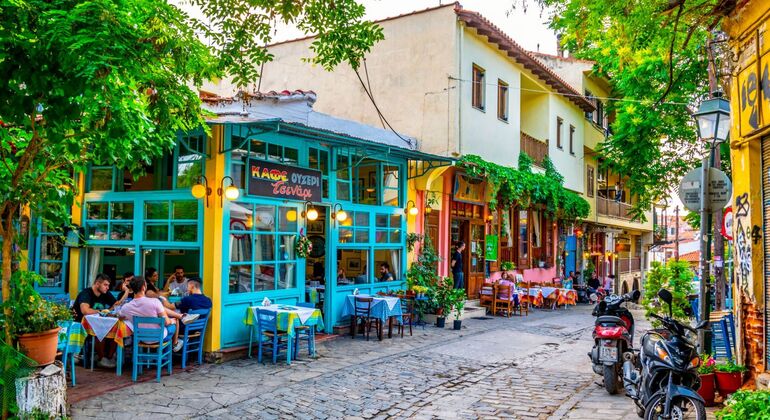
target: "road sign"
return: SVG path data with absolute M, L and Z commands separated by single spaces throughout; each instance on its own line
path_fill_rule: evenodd
M 726 238 L 727 240 L 732 241 L 733 239 L 732 232 L 733 218 L 733 214 L 732 207 L 728 206 L 724 212 L 723 219 L 723 223 L 721 228 L 721 232 L 722 236 Z
M 724 172 L 716 168 L 709 168 L 709 180 L 707 202 L 706 209 L 721 209 L 730 202 L 731 194 L 731 182 Z M 690 210 L 696 212 L 700 211 L 701 197 L 701 186 L 702 168 L 698 167 L 688 172 L 681 181 L 679 187 L 679 196 L 685 207 Z

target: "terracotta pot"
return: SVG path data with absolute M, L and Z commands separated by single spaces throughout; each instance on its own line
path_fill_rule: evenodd
M 742 386 L 743 382 L 743 373 L 741 372 L 730 373 L 722 372 L 716 372 L 716 381 L 719 394 L 724 398 L 726 398 L 731 394 L 738 390 Z
M 57 328 L 38 333 L 31 333 L 23 334 L 18 337 L 18 341 L 22 351 L 24 354 L 42 366 L 50 364 L 54 362 L 56 357 L 58 340 L 58 333 L 61 328 Z
M 697 392 L 704 399 L 706 407 L 710 407 L 714 405 L 715 393 L 715 385 L 716 385 L 714 372 L 707 374 L 700 374 L 701 385 Z

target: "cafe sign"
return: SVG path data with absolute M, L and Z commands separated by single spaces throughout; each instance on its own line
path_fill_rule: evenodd
M 322 198 L 321 185 L 322 173 L 317 170 L 302 168 L 254 159 L 249 159 L 248 166 L 248 195 L 305 201 L 320 202 Z

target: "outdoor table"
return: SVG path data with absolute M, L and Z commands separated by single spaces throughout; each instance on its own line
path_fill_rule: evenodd
M 577 301 L 577 292 L 573 289 L 560 289 L 560 294 L 558 300 L 558 305 L 576 305 Z
M 541 307 L 544 303 L 544 298 L 543 293 L 540 288 L 528 288 L 528 296 L 524 294 L 524 290 L 518 290 L 520 298 L 520 301 L 528 300 L 531 305 Z
M 289 336 L 287 350 L 287 364 L 290 364 L 292 351 L 292 342 L 296 333 L 295 328 L 301 326 L 308 326 L 322 331 L 324 327 L 322 312 L 314 308 L 308 308 L 279 304 L 273 304 L 268 306 L 252 306 L 248 308 L 243 323 L 250 327 L 250 347 L 253 337 L 254 328 L 257 324 L 257 309 L 276 312 L 277 328 L 282 331 L 286 331 Z
M 355 295 L 350 294 L 346 298 L 342 312 L 342 317 L 351 316 L 351 334 L 355 336 L 355 326 L 352 325 L 355 313 L 355 298 L 360 297 L 364 298 L 371 297 L 373 300 L 371 308 L 371 316 L 380 320 L 381 328 L 387 319 L 389 328 L 388 333 L 388 338 L 392 338 L 392 319 L 395 317 L 399 324 L 403 323 L 400 299 L 397 297 L 370 295 L 361 294 Z M 382 341 L 382 327 L 378 332 L 378 339 Z
M 102 316 L 97 314 L 85 315 L 81 322 L 84 329 L 91 336 L 101 342 L 106 338 L 113 338 L 118 346 L 117 351 L 117 376 L 122 375 L 124 339 L 132 335 L 133 327 L 129 321 L 125 321 L 113 316 Z M 94 356 L 93 358 L 94 349 L 92 345 L 91 364 L 91 370 L 93 370 Z

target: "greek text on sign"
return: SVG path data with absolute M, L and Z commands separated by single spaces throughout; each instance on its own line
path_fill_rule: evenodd
M 707 209 L 721 209 L 730 202 L 732 184 L 724 172 L 716 168 L 709 168 L 708 172 L 709 176 L 708 191 L 706 206 Z M 702 168 L 698 167 L 688 172 L 680 182 L 679 191 L 679 196 L 686 208 L 692 211 L 700 211 L 701 203 L 701 186 Z
M 248 191 L 250 195 L 292 199 L 302 201 L 321 201 L 321 175 L 320 171 L 253 159 L 248 159 L 249 171 Z

